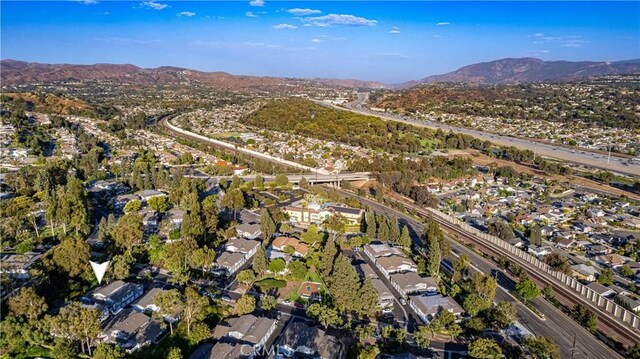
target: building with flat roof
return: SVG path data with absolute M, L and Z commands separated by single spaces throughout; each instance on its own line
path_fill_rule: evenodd
M 438 288 L 435 280 L 431 277 L 423 277 L 414 272 L 408 272 L 404 273 L 395 273 L 390 275 L 389 280 L 396 290 L 404 297 L 412 293 L 425 292 L 437 292 Z
M 410 306 L 416 313 L 420 317 L 423 322 L 428 323 L 433 319 L 436 314 L 443 310 L 450 312 L 456 317 L 464 313 L 464 309 L 451 297 L 445 297 L 439 294 L 434 295 L 413 295 L 409 296 L 409 302 Z

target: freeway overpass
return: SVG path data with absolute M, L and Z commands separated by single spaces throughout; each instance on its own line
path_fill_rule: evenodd
M 288 174 L 286 175 L 290 183 L 298 184 L 304 177 L 307 180 L 309 184 L 328 184 L 340 186 L 342 181 L 365 181 L 370 179 L 370 172 L 354 172 L 352 173 L 344 173 L 325 175 L 327 174 Z M 219 181 L 224 180 L 229 180 L 232 176 L 211 176 L 203 173 L 201 174 L 193 174 L 185 175 L 185 177 L 208 179 L 211 179 Z M 254 181 L 257 175 L 253 174 L 254 175 L 245 175 L 237 176 L 244 181 Z M 275 181 L 275 176 L 261 175 L 265 182 L 270 182 Z

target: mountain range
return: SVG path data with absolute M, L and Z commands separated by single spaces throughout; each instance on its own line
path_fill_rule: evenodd
M 96 64 L 92 65 L 48 64 L 9 60 L 0 60 L 0 78 L 3 85 L 14 85 L 56 81 L 71 81 L 104 80 L 150 86 L 189 84 L 195 83 L 215 88 L 235 90 L 249 90 L 255 88 L 265 89 L 283 86 L 300 85 L 305 83 L 347 87 L 382 88 L 406 88 L 425 83 L 446 82 L 462 82 L 484 84 L 513 84 L 550 81 L 555 82 L 578 80 L 596 76 L 640 73 L 640 59 L 612 62 L 595 62 L 545 61 L 534 58 L 507 58 L 498 60 L 469 65 L 445 74 L 429 76 L 420 80 L 411 81 L 396 85 L 387 85 L 374 81 L 331 79 L 316 78 L 312 79 L 300 79 L 275 77 L 242 76 L 221 72 L 205 72 L 183 68 L 166 66 L 155 68 L 142 68 L 128 64 Z

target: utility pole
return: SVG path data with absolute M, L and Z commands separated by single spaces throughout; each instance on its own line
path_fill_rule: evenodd
M 612 148 L 611 143 L 609 146 L 609 151 L 607 161 L 608 165 L 610 162 L 611 152 Z
M 573 359 L 576 352 L 576 335 L 574 332 L 573 342 L 571 350 L 571 357 L 569 358 Z

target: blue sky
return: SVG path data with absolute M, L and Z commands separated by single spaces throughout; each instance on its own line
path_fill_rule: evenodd
M 94 63 L 131 63 L 142 67 L 177 66 L 207 71 L 223 71 L 235 74 L 270 76 L 352 78 L 396 83 L 454 70 L 468 64 L 508 57 L 535 57 L 547 60 L 622 60 L 640 57 L 640 2 L 397 2 L 305 2 L 256 0 L 227 2 L 205 1 L 197 2 L 157 0 L 138 2 L 88 0 L 59 2 L 1 1 L 1 57 L 36 62 L 89 64 Z

